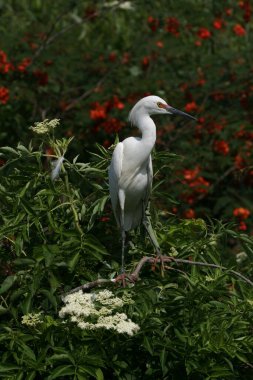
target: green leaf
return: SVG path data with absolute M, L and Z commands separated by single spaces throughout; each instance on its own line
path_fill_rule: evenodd
M 74 360 L 72 356 L 68 353 L 62 353 L 58 354 L 55 354 L 53 355 L 47 360 L 51 363 L 60 361 L 64 361 L 68 360 L 73 364 L 74 364 Z
M 12 301 L 13 303 L 16 299 L 20 298 L 20 296 L 24 294 L 25 292 L 26 294 L 26 289 L 22 287 L 23 288 L 20 288 L 13 290 L 10 296 L 11 303 Z
M 249 361 L 248 360 L 245 356 L 245 355 L 242 354 L 237 352 L 236 355 L 237 358 L 244 363 L 248 363 Z
M 20 372 L 19 370 L 19 374 L 15 375 L 18 377 L 15 377 L 15 380 L 23 380 L 24 378 L 24 373 L 22 369 Z
M 5 194 L 7 191 L 5 187 L 0 184 L 0 191 Z
M 104 380 L 104 376 L 102 370 L 99 368 L 95 371 L 96 375 L 96 379 L 99 380 Z
M 8 364 L 0 364 L 0 373 L 3 373 L 11 371 L 20 369 L 20 367 L 16 365 Z
M 25 315 L 31 312 L 32 311 L 31 309 L 33 296 L 32 294 L 28 294 L 25 299 L 21 304 L 21 308 L 23 312 L 24 316 Z
M 78 373 L 79 375 L 83 375 L 87 374 L 87 373 L 93 377 L 97 376 L 96 375 L 96 371 L 95 368 L 86 366 L 78 366 Z
M 19 198 L 20 203 L 21 205 L 27 213 L 28 214 L 32 216 L 36 216 L 36 213 L 27 201 L 23 198 Z
M 4 307 L 1 305 L 0 306 L 0 315 L 4 314 L 8 312 L 8 309 Z
M 19 259 L 15 259 L 13 262 L 15 265 L 20 266 L 29 266 L 34 265 L 35 261 L 33 259 L 27 258 L 17 258 Z
M 57 309 L 57 302 L 56 298 L 49 290 L 45 289 L 42 289 L 38 292 L 45 295 L 48 299 L 54 308 L 56 311 Z
M 167 351 L 164 347 L 160 354 L 160 359 L 161 367 L 164 375 L 167 371 L 166 363 L 167 361 Z
M 27 345 L 23 342 L 21 342 L 20 347 L 21 345 L 22 353 L 30 359 L 35 362 L 36 361 L 36 357 L 32 349 Z
M 31 373 L 27 374 L 27 378 L 26 376 L 25 380 L 32 380 L 36 379 L 36 371 L 32 371 Z
M 3 294 L 4 293 L 11 288 L 11 287 L 15 282 L 17 278 L 17 276 L 15 275 L 11 275 L 7 277 L 3 282 L 0 287 L 0 294 Z
M 181 332 L 177 329 L 175 328 L 174 330 L 176 335 L 179 339 L 180 341 L 185 342 L 187 341 L 187 337 L 185 335 L 181 334 Z
M 75 367 L 72 366 L 74 365 L 63 365 L 56 367 L 51 373 L 51 375 L 49 375 L 48 380 L 51 380 L 68 375 L 74 375 L 75 373 Z
M 1 147 L 0 150 L 1 151 L 8 153 L 11 153 L 15 155 L 19 155 L 19 154 L 16 150 L 11 147 L 7 146 L 3 147 Z
M 91 229 L 97 216 L 101 214 L 103 212 L 105 205 L 109 198 L 109 195 L 106 195 L 96 200 L 93 204 L 91 208 L 92 208 L 92 211 L 89 223 L 88 224 L 88 228 L 87 226 L 88 231 Z
M 31 154 L 31 152 L 23 145 L 19 143 L 17 147 L 17 149 L 24 153 L 29 154 Z
M 56 289 L 58 289 L 61 285 L 61 283 L 57 278 L 52 271 L 50 271 L 48 280 L 50 284 L 51 290 L 54 293 Z
M 87 375 L 82 373 L 82 374 L 79 372 L 81 371 L 77 372 L 77 380 L 87 380 Z
M 88 247 L 92 249 L 90 250 L 89 250 L 93 255 L 99 259 L 101 258 L 101 255 L 107 255 L 108 253 L 106 249 L 95 236 L 91 235 L 86 235 L 83 243 L 84 247 Z
M 149 338 L 146 336 L 144 336 L 143 344 L 144 346 L 148 351 L 152 356 L 153 354 L 153 350 L 150 343 Z
M 79 260 L 80 252 L 77 252 L 68 262 L 68 266 L 71 271 L 73 271 L 77 264 Z

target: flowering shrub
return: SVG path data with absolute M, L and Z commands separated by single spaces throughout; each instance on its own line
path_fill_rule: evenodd
M 120 243 L 117 238 L 119 234 L 108 208 L 107 168 L 112 152 L 99 145 L 91 163 L 83 163 L 76 158 L 69 160 L 73 138 L 55 139 L 57 129 L 61 130 L 59 119 L 46 120 L 30 127 L 35 137 L 27 146 L 19 144 L 14 148 L 7 146 L 1 148 L 0 191 L 1 205 L 0 222 L 0 290 L 1 300 L 0 351 L 2 352 L 1 375 L 6 378 L 41 378 L 52 380 L 56 378 L 87 379 L 127 378 L 140 379 L 164 378 L 169 377 L 191 379 L 241 378 L 251 375 L 251 368 L 253 341 L 251 334 L 253 289 L 250 282 L 244 282 L 244 277 L 232 277 L 234 267 L 248 276 L 252 276 L 252 239 L 244 233 L 237 233 L 221 223 L 210 227 L 201 219 L 181 221 L 173 217 L 168 220 L 166 214 L 160 221 L 152 214 L 162 252 L 184 260 L 216 264 L 216 269 L 202 266 L 171 265 L 171 271 L 165 267 L 162 276 L 159 266 L 144 267 L 139 282 L 126 288 L 116 286 L 116 282 L 109 280 L 110 289 L 101 289 L 85 292 L 79 291 L 72 293 L 71 289 L 85 283 L 106 277 L 112 279 L 120 269 Z M 137 232 L 132 234 L 126 261 L 127 270 L 131 270 L 144 255 L 152 255 L 153 248 L 150 242 Z M 184 179 L 195 194 L 202 195 L 207 181 L 200 175 L 201 167 L 197 166 L 192 170 L 183 170 Z M 156 152 L 153 162 L 161 171 L 171 169 L 167 164 L 178 159 L 175 155 Z M 246 208 L 236 208 L 233 215 L 243 224 L 250 216 Z M 53 176 L 55 159 L 61 163 L 57 175 Z M 185 217 L 190 218 L 194 216 L 194 209 L 185 210 Z M 219 267 L 219 263 L 228 266 L 228 271 Z M 154 192 L 154 197 L 159 197 L 159 186 Z
M 133 303 L 132 302 L 131 298 L 125 296 L 124 298 L 115 297 L 111 291 L 107 290 L 104 290 L 97 293 L 85 294 L 80 291 L 73 294 L 67 295 L 64 299 L 65 306 L 60 310 L 59 315 L 62 319 L 67 316 L 71 316 L 71 322 L 75 322 L 81 329 L 88 330 L 102 329 L 113 330 L 119 333 L 125 333 L 131 336 L 132 335 L 139 330 L 139 326 L 130 320 L 125 313 L 113 312 L 121 307 L 125 304 Z
M 113 277 L 119 268 L 120 243 L 109 204 L 106 173 L 111 151 L 104 148 L 112 145 L 118 132 L 120 140 L 135 133 L 127 121 L 128 112 L 138 99 L 149 94 L 157 94 L 173 106 L 197 117 L 197 122 L 186 122 L 176 118 L 155 119 L 157 127 L 157 142 L 154 157 L 155 188 L 152 194 L 152 216 L 162 250 L 192 260 L 226 264 L 252 278 L 252 195 L 253 175 L 252 92 L 252 5 L 249 0 L 204 2 L 194 0 L 170 2 L 161 0 L 155 2 L 137 1 L 29 1 L 20 2 L 1 2 L 0 91 L 1 126 L 0 137 L 0 252 L 1 335 L 0 348 L 2 355 L 0 374 L 3 378 L 38 379 L 154 379 L 252 379 L 252 289 L 242 282 L 231 278 L 231 272 L 175 265 L 161 277 L 158 270 L 150 271 L 148 265 L 131 293 L 134 303 L 122 305 L 122 313 L 115 310 L 116 319 L 103 320 L 103 327 L 80 329 L 77 323 L 91 323 L 97 326 L 98 318 L 79 321 L 78 316 L 66 313 L 67 319 L 78 318 L 72 323 L 62 323 L 58 313 L 63 307 L 61 297 L 73 287 L 100 277 Z M 152 247 L 135 233 L 126 259 L 129 268 L 144 255 L 153 253 Z M 124 324 L 136 322 L 133 335 L 117 333 L 120 321 Z M 113 298 L 123 299 L 124 290 L 113 288 Z M 96 143 L 100 143 L 97 154 L 89 155 Z M 61 128 L 54 128 L 52 121 L 62 120 Z M 213 217 L 224 222 L 213 222 Z M 104 328 L 109 321 L 111 329 Z

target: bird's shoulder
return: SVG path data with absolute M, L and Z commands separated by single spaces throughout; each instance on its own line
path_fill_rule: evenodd
M 113 152 L 112 158 L 112 162 L 116 160 L 123 159 L 121 158 L 123 154 L 124 146 L 123 142 L 119 142 L 116 146 Z
M 135 154 L 139 151 L 140 143 L 141 139 L 137 137 L 129 137 L 122 141 L 123 147 L 123 152 L 124 158 L 130 159 L 134 153 Z
M 122 164 L 123 154 L 124 147 L 122 142 L 121 142 L 116 145 L 116 146 L 113 153 L 111 162 L 109 168 L 109 179 L 115 176 L 118 177 L 120 176 L 122 168 Z
M 115 176 L 118 178 L 120 177 L 122 170 L 123 161 L 128 161 L 129 163 L 134 156 L 135 156 L 138 151 L 138 146 L 141 139 L 137 137 L 129 137 L 124 140 L 123 141 L 118 143 L 115 148 L 113 153 L 111 162 L 109 168 L 109 175 L 110 177 Z
M 140 137 L 136 137 L 130 136 L 132 137 L 129 137 L 122 141 L 123 146 L 125 147 L 130 145 L 132 146 L 138 144 L 139 144 L 139 143 L 141 139 Z
M 132 151 L 134 149 L 138 146 L 141 139 L 138 137 L 129 137 L 118 143 L 115 148 L 113 153 L 112 160 L 113 161 L 118 161 L 123 159 L 124 154 L 128 152 L 128 151 Z

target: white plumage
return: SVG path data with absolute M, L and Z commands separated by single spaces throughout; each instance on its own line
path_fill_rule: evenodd
M 164 100 L 157 96 L 147 96 L 136 103 L 129 115 L 129 121 L 140 129 L 143 137 L 130 137 L 119 143 L 117 145 L 114 151 L 109 169 L 109 186 L 112 205 L 113 210 L 117 224 L 121 230 L 122 236 L 122 271 L 124 271 L 124 256 L 125 232 L 135 228 L 144 220 L 144 216 L 152 186 L 152 181 L 153 175 L 151 153 L 156 140 L 156 127 L 154 122 L 150 116 L 156 114 L 177 114 L 195 119 L 191 116 L 168 105 Z M 153 241 L 156 248 L 158 243 Z
M 150 141 L 143 153 L 143 141 L 139 138 L 130 137 L 117 145 L 114 151 L 112 161 L 109 170 L 109 179 L 111 200 L 114 213 L 118 226 L 126 231 L 136 228 L 141 222 L 143 215 L 143 207 L 146 208 L 147 203 L 152 183 L 152 163 L 150 154 L 154 143 Z

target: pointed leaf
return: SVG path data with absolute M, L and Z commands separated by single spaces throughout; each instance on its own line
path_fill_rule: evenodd
M 48 378 L 48 380 L 52 380 L 60 377 L 63 378 L 63 376 L 68 375 L 74 375 L 75 373 L 75 368 L 71 365 L 61 365 L 54 369 L 51 374 Z
M 5 279 L 1 285 L 0 290 L 0 294 L 2 294 L 8 290 L 9 290 L 12 285 L 13 285 L 17 278 L 17 276 L 16 275 L 13 275 L 9 276 Z

